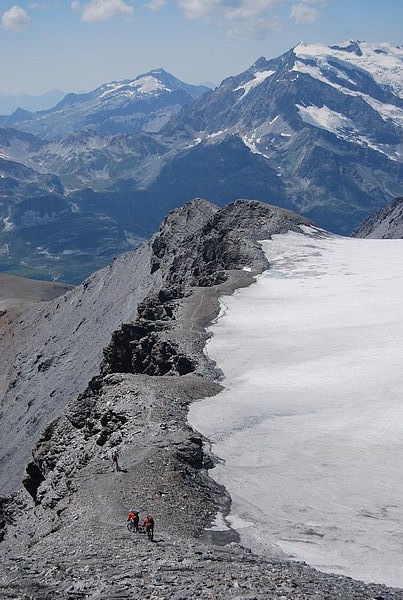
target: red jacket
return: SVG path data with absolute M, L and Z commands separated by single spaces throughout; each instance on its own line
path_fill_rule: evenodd
M 150 516 L 148 516 L 145 521 L 144 520 L 143 526 L 147 528 L 149 527 L 153 527 L 154 525 L 154 521 L 152 517 Z

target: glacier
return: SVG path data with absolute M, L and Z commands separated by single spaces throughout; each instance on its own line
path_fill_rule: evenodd
M 326 572 L 342 573 L 367 582 L 375 582 L 403 587 L 403 544 L 401 534 L 403 523 L 403 485 L 401 476 L 403 449 L 403 273 L 402 268 L 403 240 L 349 239 L 309 227 L 304 234 L 291 232 L 260 242 L 271 266 L 252 285 L 221 299 L 221 312 L 209 329 L 212 334 L 205 351 L 222 371 L 224 390 L 218 395 L 193 404 L 188 415 L 191 425 L 211 440 L 213 453 L 220 459 L 210 474 L 229 491 L 232 499 L 231 513 L 225 517 L 227 525 L 238 531 L 243 544 L 264 554 L 280 554 L 304 561 Z

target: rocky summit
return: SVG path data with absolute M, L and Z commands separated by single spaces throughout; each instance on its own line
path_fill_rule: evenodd
M 326 574 L 281 556 L 261 557 L 243 547 L 233 530 L 217 533 L 210 528 L 218 511 L 227 515 L 232 498 L 212 478 L 218 458 L 211 454 L 209 441 L 190 428 L 187 418 L 189 403 L 221 391 L 220 372 L 203 352 L 208 335 L 204 327 L 219 313 L 218 298 L 252 282 L 255 276 L 269 266 L 258 241 L 289 230 L 299 231 L 310 222 L 294 213 L 258 202 L 240 200 L 222 209 L 198 198 L 170 214 L 150 241 L 137 251 L 124 255 L 60 298 L 28 308 L 6 309 L 0 319 L 0 343 L 4 364 L 1 386 L 1 447 L 0 550 L 1 554 L 0 591 L 1 598 L 26 600 L 65 599 L 259 599 L 317 600 L 344 599 L 401 600 L 403 591 L 355 581 L 345 576 Z M 154 540 L 126 528 L 128 510 L 139 509 L 141 521 L 149 513 L 155 517 Z M 119 451 L 118 470 L 114 470 L 110 455 L 115 448 Z

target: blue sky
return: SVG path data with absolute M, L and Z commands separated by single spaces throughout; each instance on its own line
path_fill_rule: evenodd
M 30 93 L 39 94 L 51 89 L 67 91 L 88 91 L 105 82 L 131 78 L 160 66 L 188 83 L 216 82 L 247 69 L 260 56 L 273 58 L 288 50 L 300 41 L 334 43 L 354 39 L 376 42 L 388 41 L 396 45 L 402 45 L 403 0 L 75 0 L 71 1 L 53 0 L 8 1 L 0 0 L 0 94 Z

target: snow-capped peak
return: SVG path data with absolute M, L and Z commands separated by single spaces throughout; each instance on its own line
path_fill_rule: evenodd
M 169 91 L 167 87 L 156 77 L 152 74 L 151 74 L 140 77 L 129 84 L 129 86 L 136 89 L 139 93 L 148 93 L 159 90 L 164 90 Z
M 403 98 L 403 48 L 394 46 L 389 43 L 382 43 L 376 44 L 364 42 L 355 42 L 351 41 L 331 46 L 320 44 L 306 44 L 301 42 L 294 49 L 294 53 L 297 59 L 295 70 L 302 70 L 306 64 L 307 68 L 315 69 L 313 62 L 320 71 L 322 76 L 326 71 L 337 71 L 337 65 L 346 66 L 351 70 L 352 66 L 356 70 L 367 72 L 380 86 L 388 88 L 401 98 Z
M 163 90 L 166 91 L 171 91 L 156 77 L 152 73 L 140 76 L 134 80 L 130 81 L 115 82 L 106 86 L 108 88 L 101 94 L 101 98 L 119 93 L 123 93 L 126 95 L 147 94 Z

